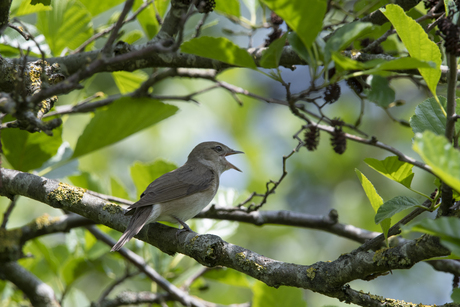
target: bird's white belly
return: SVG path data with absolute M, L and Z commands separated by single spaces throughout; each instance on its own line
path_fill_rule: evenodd
M 175 223 L 178 221 L 172 217 L 174 216 L 185 222 L 195 216 L 199 213 L 210 203 L 214 196 L 213 189 L 209 189 L 203 192 L 193 194 L 183 198 L 155 205 L 153 209 L 161 210 L 161 211 L 156 221 L 165 221 Z

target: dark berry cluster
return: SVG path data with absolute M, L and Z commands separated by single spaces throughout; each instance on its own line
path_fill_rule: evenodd
M 197 1 L 195 5 L 196 7 L 200 13 L 209 13 L 213 11 L 216 5 L 216 4 L 215 0 L 199 0 L 201 1 Z
M 443 0 L 423 0 L 425 8 L 425 9 L 429 10 L 436 6 L 437 5 L 439 1 L 443 2 Z M 439 6 L 434 13 L 441 13 L 446 10 L 444 8 L 444 3 L 441 3 L 443 4 Z
M 339 154 L 343 154 L 345 152 L 346 148 L 346 138 L 345 134 L 342 129 L 344 122 L 338 118 L 334 118 L 336 119 L 331 120 L 331 126 L 334 126 L 334 130 L 331 134 L 331 147 L 332 145 L 334 151 Z
M 310 126 L 306 132 L 305 131 L 304 138 L 305 146 L 309 151 L 313 151 L 316 150 L 319 143 L 319 136 L 320 138 L 319 129 L 315 126 Z
M 271 14 L 270 19 L 273 26 L 273 31 L 269 34 L 267 39 L 265 41 L 265 47 L 267 47 L 274 41 L 279 38 L 283 35 L 283 31 L 280 29 L 280 25 L 283 23 L 283 19 L 273 12 L 271 12 Z
M 347 85 L 355 92 L 359 94 L 363 92 L 363 87 L 362 85 L 357 78 L 350 78 L 346 80 Z
M 324 95 L 324 99 L 326 102 L 327 103 L 331 104 L 338 100 L 340 98 L 341 90 L 340 86 L 336 83 L 332 83 L 327 86 Z
M 444 45 L 446 52 L 456 56 L 460 56 L 460 30 L 458 26 L 453 23 L 450 19 L 444 18 L 439 21 L 438 27 L 444 39 Z

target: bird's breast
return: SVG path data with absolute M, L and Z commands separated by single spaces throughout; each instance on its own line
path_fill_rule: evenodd
M 166 221 L 176 223 L 177 221 L 171 216 L 174 216 L 180 219 L 184 222 L 192 218 L 202 211 L 211 201 L 215 195 L 217 191 L 217 187 L 213 184 L 211 187 L 204 191 L 192 194 L 182 198 L 166 202 L 159 204 L 161 208 L 161 213 L 157 220 L 160 221 Z

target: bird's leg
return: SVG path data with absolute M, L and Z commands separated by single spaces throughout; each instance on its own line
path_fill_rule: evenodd
M 193 231 L 184 221 L 183 221 L 175 216 L 171 216 L 175 219 L 184 227 L 182 229 L 178 229 L 176 233 L 176 239 L 180 233 L 186 231 L 194 232 Z

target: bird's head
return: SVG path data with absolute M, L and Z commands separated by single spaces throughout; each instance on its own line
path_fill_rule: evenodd
M 218 142 L 204 142 L 197 145 L 188 156 L 188 160 L 191 161 L 193 160 L 199 162 L 219 171 L 221 173 L 232 168 L 236 170 L 241 172 L 241 170 L 226 160 L 226 156 L 235 154 L 244 153 L 242 151 L 238 151 L 234 150 L 223 144 Z

